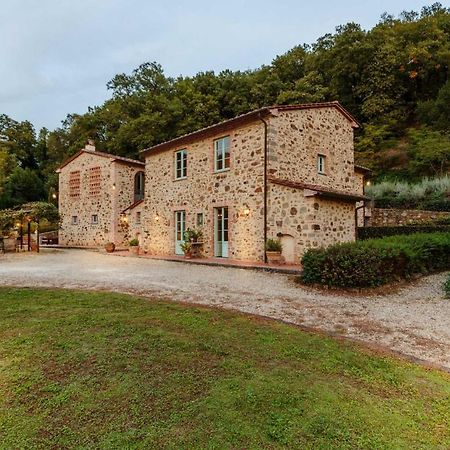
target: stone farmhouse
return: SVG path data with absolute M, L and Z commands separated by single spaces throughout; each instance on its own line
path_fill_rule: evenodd
M 60 209 L 63 219 L 60 241 L 62 245 L 101 245 L 110 240 L 122 246 L 128 239 L 138 237 L 143 251 L 155 255 L 181 255 L 184 232 L 189 227 L 203 230 L 202 254 L 206 257 L 230 258 L 234 260 L 265 261 L 265 243 L 268 238 L 279 238 L 283 245 L 283 255 L 287 263 L 297 263 L 306 249 L 355 239 L 357 203 L 364 201 L 364 178 L 368 170 L 354 164 L 353 134 L 358 122 L 337 102 L 281 106 L 260 109 L 157 145 L 142 151 L 145 163 L 95 151 L 91 144 L 60 166 Z M 142 172 L 145 167 L 145 196 Z

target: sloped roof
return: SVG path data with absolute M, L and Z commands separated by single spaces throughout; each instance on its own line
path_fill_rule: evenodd
M 366 196 L 358 194 L 334 189 L 319 185 L 297 182 L 281 179 L 274 177 L 268 177 L 268 181 L 276 184 L 297 189 L 306 189 L 317 192 L 317 195 L 329 198 L 333 198 L 338 199 L 345 201 L 353 202 L 365 200 L 370 200 L 370 198 Z
M 335 108 L 349 120 L 354 128 L 360 127 L 357 121 L 337 100 L 332 102 L 314 103 L 291 105 L 278 105 L 270 107 L 265 107 L 210 126 L 159 144 L 143 150 L 140 153 L 144 155 L 154 151 L 161 151 L 171 147 L 184 145 L 190 142 L 213 135 L 230 130 L 238 126 L 275 113 L 279 111 L 311 109 L 328 108 Z
M 128 211 L 133 209 L 145 201 L 142 199 L 134 202 L 120 213 L 123 214 L 127 212 Z
M 66 160 L 57 168 L 57 172 L 74 160 L 79 156 L 84 153 L 90 154 L 96 156 L 105 157 L 111 159 L 111 161 L 115 161 L 126 164 L 138 166 L 145 167 L 145 163 L 140 161 L 120 156 L 99 151 L 93 150 L 81 149 L 76 153 L 72 156 Z

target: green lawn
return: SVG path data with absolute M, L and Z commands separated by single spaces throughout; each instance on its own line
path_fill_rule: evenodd
M 108 293 L 19 289 L 0 289 L 0 449 L 25 448 L 215 448 L 219 449 L 284 448 L 365 448 L 376 449 L 450 448 L 450 375 L 366 351 L 355 345 L 300 331 L 295 327 L 233 313 Z

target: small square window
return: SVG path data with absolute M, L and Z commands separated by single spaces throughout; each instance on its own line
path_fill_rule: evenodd
M 203 226 L 204 222 L 204 214 L 202 213 L 197 213 L 197 226 L 199 227 Z
M 136 212 L 136 224 L 140 224 L 141 222 L 141 212 Z
M 78 223 L 78 216 L 72 216 L 72 225 L 77 225 Z
M 325 174 L 326 168 L 326 156 L 324 155 L 319 154 L 317 160 L 317 169 L 319 174 Z
M 187 177 L 187 151 L 188 150 L 185 149 L 178 151 L 175 154 L 175 178 L 178 179 L 182 179 Z
M 92 215 L 91 219 L 91 223 L 94 225 L 98 224 L 98 216 L 99 215 L 96 214 Z

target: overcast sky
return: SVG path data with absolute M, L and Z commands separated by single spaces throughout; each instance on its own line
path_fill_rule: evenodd
M 203 1 L 103 0 L 1 0 L 0 15 L 0 111 L 17 120 L 29 120 L 38 128 L 43 126 L 52 129 L 58 126 L 68 113 L 84 113 L 88 106 L 100 105 L 108 96 L 105 84 L 117 73 L 129 73 L 140 64 L 147 61 L 158 61 L 169 76 L 192 75 L 199 71 L 254 68 L 270 62 L 278 54 L 282 54 L 297 44 L 310 43 L 327 32 L 333 32 L 336 25 L 352 21 L 359 23 L 366 29 L 377 23 L 382 13 L 386 11 L 396 15 L 403 10 L 417 10 L 434 2 L 407 0 L 380 0 L 376 1 L 350 0 L 329 1 L 321 0 L 253 0 Z

